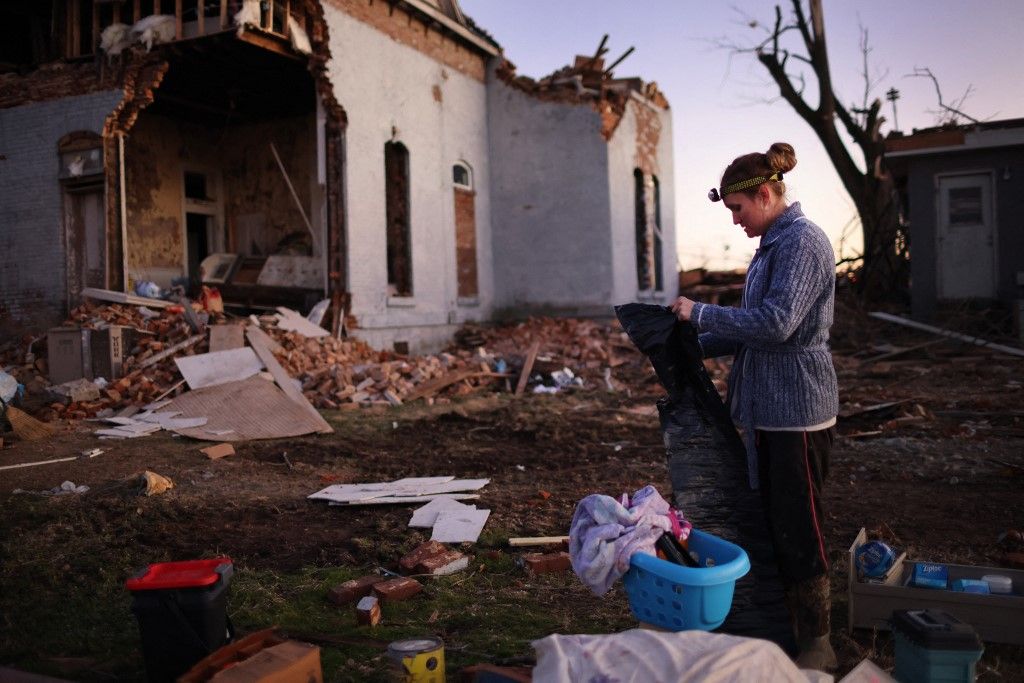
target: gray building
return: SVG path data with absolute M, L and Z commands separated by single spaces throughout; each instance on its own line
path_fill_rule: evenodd
M 910 224 L 912 313 L 915 318 L 931 318 L 945 303 L 973 301 L 984 303 L 999 302 L 1015 310 L 1024 293 L 1024 118 L 916 131 L 912 135 L 888 138 L 886 158 L 900 192 L 904 213 Z

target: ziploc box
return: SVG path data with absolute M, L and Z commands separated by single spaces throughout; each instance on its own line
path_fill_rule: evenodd
M 914 563 L 909 585 L 922 588 L 946 589 L 948 584 L 948 570 L 946 566 L 942 564 Z

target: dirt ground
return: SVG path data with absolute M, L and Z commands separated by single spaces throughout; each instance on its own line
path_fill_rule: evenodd
M 613 373 L 622 388 L 610 393 L 601 382 L 554 396 L 478 393 L 451 403 L 324 413 L 335 434 L 236 445 L 237 455 L 211 462 L 197 450 L 206 445 L 164 433 L 129 441 L 98 441 L 89 422 L 66 424 L 49 440 L 9 443 L 0 452 L 0 465 L 65 457 L 96 446 L 106 451 L 93 459 L 0 471 L 0 663 L 77 680 L 123 680 L 141 677 L 142 662 L 124 579 L 149 562 L 229 555 L 237 566 L 229 612 L 241 632 L 276 624 L 323 646 L 327 680 L 384 680 L 386 673 L 380 647 L 391 638 L 421 633 L 439 634 L 449 647 L 449 672 L 474 662 L 529 663 L 529 641 L 554 632 L 611 632 L 635 626 L 621 587 L 604 598 L 593 597 L 572 574 L 530 578 L 519 565 L 507 537 L 566 534 L 576 502 L 589 493 L 621 494 L 652 483 L 669 495 L 666 459 L 653 403 L 664 393 L 639 354 Z M 839 677 L 866 657 L 891 670 L 894 648 L 887 633 L 847 631 L 846 550 L 862 526 L 916 559 L 997 567 L 1002 559 L 998 536 L 1009 529 L 1024 529 L 1024 407 L 1020 359 L 944 342 L 871 363 L 870 358 L 931 340 L 927 335 L 878 326 L 835 338 L 843 412 L 826 490 L 827 532 L 833 564 L 833 640 L 840 658 Z M 424 595 L 387 614 L 383 629 L 356 627 L 351 612 L 328 605 L 322 597 L 331 584 L 384 567 L 395 569 L 400 556 L 427 536 L 407 528 L 410 506 L 331 507 L 305 497 L 331 483 L 372 481 L 441 474 L 492 479 L 476 505 L 493 510 L 479 544 L 463 548 L 475 558 L 469 572 L 429 583 Z M 988 644 L 977 670 L 981 681 L 1024 681 L 1024 647 Z M 126 478 L 146 469 L 173 479 L 173 490 L 150 498 L 138 496 Z M 49 496 L 38 494 L 67 480 L 91 487 L 84 495 Z M 710 364 L 719 380 L 727 367 Z

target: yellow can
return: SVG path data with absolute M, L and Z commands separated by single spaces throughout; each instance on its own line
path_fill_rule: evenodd
M 394 681 L 402 683 L 445 683 L 445 665 L 443 641 L 439 637 L 425 636 L 395 641 L 389 644 L 387 653 Z

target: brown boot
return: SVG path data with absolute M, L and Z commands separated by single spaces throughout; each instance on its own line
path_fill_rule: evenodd
M 837 666 L 837 659 L 829 641 L 830 631 L 830 613 L 831 603 L 828 575 L 823 575 L 794 584 L 787 589 L 788 603 L 794 605 L 793 615 L 796 628 L 795 633 L 799 650 L 796 663 L 799 668 L 823 671 L 834 670 Z

